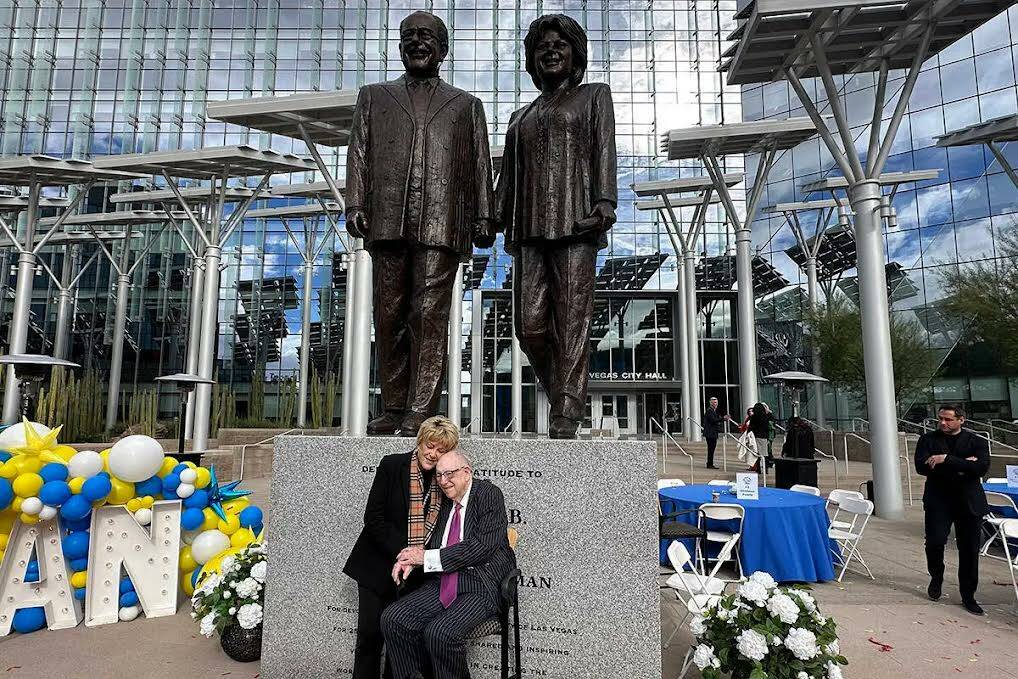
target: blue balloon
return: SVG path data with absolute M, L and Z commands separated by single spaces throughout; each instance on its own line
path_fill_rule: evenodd
M 38 582 L 40 578 L 39 575 L 39 569 L 37 560 L 31 560 L 27 566 L 25 576 L 25 582 Z
M 87 531 L 90 529 L 91 519 L 91 510 L 82 518 L 74 520 L 69 520 L 65 518 L 62 524 L 67 530 L 72 532 Z
M 96 476 L 100 476 L 109 479 L 111 478 L 110 473 L 104 470 L 97 473 Z
M 119 592 L 122 594 L 135 591 L 135 588 L 130 578 L 126 577 L 121 580 L 119 587 Z
M 183 506 L 186 508 L 194 508 L 200 510 L 206 508 L 209 502 L 208 497 L 208 493 L 202 489 L 197 489 L 188 497 L 183 500 Z
M 0 478 L 0 510 L 6 509 L 11 503 L 14 497 L 14 494 L 11 482 L 5 478 Z
M 45 483 L 39 491 L 38 496 L 43 503 L 54 507 L 58 507 L 68 500 L 72 495 L 71 490 L 67 482 L 63 480 L 50 480 Z
M 193 508 L 188 508 L 183 511 L 181 515 L 181 525 L 184 530 L 193 530 L 199 527 L 204 522 L 204 515 L 201 509 Z
M 5 462 L 13 457 L 11 453 L 5 450 L 0 450 L 0 463 Z
M 263 522 L 263 512 L 258 506 L 248 506 L 241 511 L 239 515 L 240 525 L 246 528 L 250 528 Z
M 162 478 L 162 485 L 164 492 L 169 491 L 174 491 L 179 486 L 180 482 L 179 474 L 171 473 Z
M 84 519 L 91 511 L 92 507 L 89 501 L 82 495 L 74 495 L 61 506 L 60 513 L 63 518 L 71 521 Z
M 192 586 L 195 587 L 197 586 L 198 579 L 201 572 L 201 565 L 200 567 L 195 568 L 190 577 Z
M 154 496 L 160 493 L 162 489 L 162 479 L 156 475 L 154 475 L 148 479 L 136 483 L 135 486 L 136 495 L 140 497 L 149 496 Z
M 131 591 L 121 594 L 119 601 L 120 607 L 135 606 L 138 602 L 138 596 L 135 591 Z
M 68 564 L 71 570 L 75 572 L 87 571 L 88 561 L 87 557 L 82 557 L 84 558 L 80 558 L 69 560 Z
M 39 474 L 46 482 L 51 481 L 65 481 L 68 477 L 68 469 L 66 465 L 54 462 L 51 462 L 44 465 L 39 472 Z
M 84 601 L 86 593 L 86 588 L 82 587 L 83 588 L 75 588 L 74 593 L 74 597 L 80 601 Z
M 168 500 L 175 500 L 180 499 L 178 495 L 172 490 L 168 490 L 164 488 L 162 493 L 163 499 Z
M 182 463 L 178 463 L 171 471 L 171 473 L 177 474 L 179 478 L 179 473 L 185 469 L 189 468 L 188 464 Z
M 62 542 L 65 558 L 72 560 L 87 558 L 89 546 L 90 535 L 85 532 L 76 532 L 65 537 Z
M 82 487 L 80 495 L 89 502 L 93 502 L 105 499 L 109 495 L 112 490 L 112 485 L 109 478 L 100 475 L 96 475 L 86 480 Z
M 46 619 L 43 607 L 34 607 L 32 608 L 23 608 L 16 611 L 13 617 L 13 626 L 14 630 L 22 634 L 34 632 L 46 626 Z

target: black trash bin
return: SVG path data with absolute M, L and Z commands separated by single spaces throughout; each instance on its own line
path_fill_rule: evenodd
M 818 461 L 814 459 L 790 458 L 776 458 L 774 462 L 775 474 L 775 487 L 786 489 L 790 488 L 794 485 L 799 484 L 818 487 L 818 474 L 817 467 Z

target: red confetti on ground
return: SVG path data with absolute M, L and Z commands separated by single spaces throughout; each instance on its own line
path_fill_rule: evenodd
M 13 671 L 11 670 L 21 669 L 21 666 L 10 666 L 12 667 L 8 667 L 6 671 L 9 672 Z
M 867 640 L 871 643 L 878 646 L 880 652 L 889 652 L 893 650 L 893 646 L 884 643 L 877 640 L 870 636 Z
M 977 644 L 981 643 L 981 639 L 977 639 L 970 641 L 970 644 Z

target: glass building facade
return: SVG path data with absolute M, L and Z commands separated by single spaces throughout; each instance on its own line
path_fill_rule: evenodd
M 660 218 L 633 210 L 632 182 L 701 173 L 697 167 L 679 168 L 658 158 L 659 135 L 670 128 L 740 120 L 739 89 L 727 87 L 715 70 L 735 7 L 735 0 L 511 2 L 412 2 L 111 0 L 91 2 L 0 2 L 0 152 L 88 158 L 108 154 L 240 144 L 306 155 L 301 143 L 207 120 L 204 109 L 209 101 L 343 89 L 397 77 L 402 73 L 397 47 L 399 20 L 413 9 L 431 10 L 447 21 L 451 44 L 442 77 L 483 100 L 494 145 L 501 143 L 511 113 L 537 96 L 523 65 L 523 39 L 530 22 L 540 14 L 563 11 L 578 20 L 589 33 L 587 81 L 610 83 L 614 95 L 619 158 L 619 219 L 598 259 L 598 290 L 591 367 L 590 428 L 610 417 L 622 433 L 643 432 L 678 402 L 676 258 Z M 311 297 L 303 299 L 300 255 L 278 221 L 248 219 L 226 243 L 219 320 L 217 387 L 232 416 L 220 422 L 293 421 L 292 384 L 297 372 L 301 307 L 312 304 L 311 357 L 319 392 L 338 380 L 342 356 L 345 275 L 337 247 L 330 242 L 316 263 Z M 498 242 L 491 252 L 476 252 L 465 293 L 463 341 L 463 425 L 494 432 L 509 427 L 509 280 L 511 261 Z M 132 393 L 156 389 L 154 377 L 183 370 L 189 297 L 188 255 L 175 236 L 165 232 L 139 267 L 132 284 L 124 372 L 125 405 Z M 102 377 L 109 368 L 115 276 L 101 258 L 83 276 L 76 296 L 71 357 Z M 704 399 L 718 395 L 724 404 L 738 401 L 731 294 L 721 292 L 701 302 Z M 35 280 L 29 351 L 51 353 L 55 326 L 56 288 L 42 273 Z M 735 243 L 714 207 L 698 248 L 709 257 L 725 255 Z M 47 249 L 43 256 L 54 272 L 75 271 L 95 252 L 92 245 Z M 0 325 L 9 325 L 16 258 L 9 249 L 0 253 Z M 542 430 L 542 395 L 524 369 L 524 430 Z M 87 200 L 87 211 L 109 210 L 108 189 L 94 190 Z M 168 417 L 176 410 L 176 395 L 163 394 L 159 410 Z M 345 151 L 325 155 L 342 177 Z M 273 183 L 312 181 L 314 176 L 279 177 Z M 337 425 L 338 405 L 320 421 Z
M 928 385 L 899 405 L 899 414 L 913 420 L 934 415 L 935 403 L 960 402 L 968 406 L 970 416 L 982 421 L 1018 419 L 1018 376 L 1004 374 L 990 352 L 979 344 L 969 346 L 964 337 L 965 321 L 941 314 L 938 304 L 950 291 L 944 289 L 944 271 L 981 262 L 994 265 L 1003 276 L 1018 276 L 1000 249 L 1000 233 L 1015 226 L 1018 191 L 983 145 L 946 149 L 934 145 L 937 137 L 977 122 L 1017 113 L 1018 11 L 1012 8 L 924 63 L 884 172 L 939 169 L 938 179 L 900 186 L 893 199 L 898 224 L 885 230 L 889 295 L 892 314 L 904 321 L 917 324 L 935 360 Z M 791 284 L 758 303 L 757 314 L 762 371 L 810 370 L 810 358 L 801 338 L 806 277 L 786 253 L 796 242 L 782 215 L 761 212 L 753 223 L 754 243 L 763 246 L 763 255 Z M 770 174 L 763 205 L 829 197 L 804 192 L 804 184 L 839 173 L 824 145 L 815 138 L 779 156 Z M 797 98 L 785 82 L 742 87 L 743 116 L 747 120 L 806 115 Z M 875 73 L 835 77 L 845 96 L 846 109 L 860 155 L 865 156 L 875 91 Z M 828 390 L 825 413 L 845 427 L 862 414 L 858 405 Z M 852 299 L 855 289 L 854 268 L 825 282 L 833 294 Z M 900 71 L 890 79 L 883 120 L 890 118 L 905 75 Z M 821 97 L 821 112 L 829 109 L 821 86 L 808 80 L 808 91 Z M 1013 143 L 1003 147 L 1009 162 L 1018 161 L 1018 149 Z M 759 158 L 746 160 L 752 174 Z M 773 402 L 777 395 L 765 389 L 764 396 Z M 812 233 L 813 221 L 804 222 L 805 229 Z

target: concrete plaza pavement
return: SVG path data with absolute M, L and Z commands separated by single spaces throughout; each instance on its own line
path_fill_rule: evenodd
M 843 652 L 851 663 L 843 670 L 846 677 L 873 679 L 1005 678 L 1018 676 L 1018 604 L 1004 563 L 982 559 L 979 599 L 988 613 L 983 619 L 972 616 L 959 606 L 956 575 L 957 559 L 952 542 L 947 549 L 948 573 L 942 602 L 930 602 L 925 595 L 927 581 L 922 540 L 921 482 L 917 482 L 915 502 L 901 523 L 872 519 L 862 543 L 862 551 L 876 577 L 876 582 L 851 572 L 842 581 L 814 585 L 814 593 L 826 614 L 837 619 Z M 9 636 L 0 640 L 0 677 L 128 679 L 168 677 L 259 677 L 259 665 L 232 662 L 221 650 L 217 639 L 201 638 L 191 617 L 184 597 L 175 616 L 90 628 L 80 625 L 75 629 Z M 663 679 L 675 679 L 692 637 L 683 629 L 663 652 Z M 665 638 L 673 630 L 679 610 L 673 592 L 661 590 L 662 627 Z M 703 457 L 696 455 L 694 477 L 699 484 L 713 478 L 733 478 L 739 466 L 731 459 L 728 472 L 703 469 Z M 246 479 L 243 486 L 253 491 L 252 499 L 270 515 L 267 477 Z M 869 475 L 869 464 L 850 462 L 847 475 L 841 468 L 841 487 L 854 488 Z M 689 478 L 688 460 L 681 462 L 669 455 L 667 477 Z M 827 472 L 820 477 L 825 492 L 834 486 Z M 699 677 L 694 668 L 686 677 Z M 624 678 L 576 678 L 581 679 L 628 679 Z

